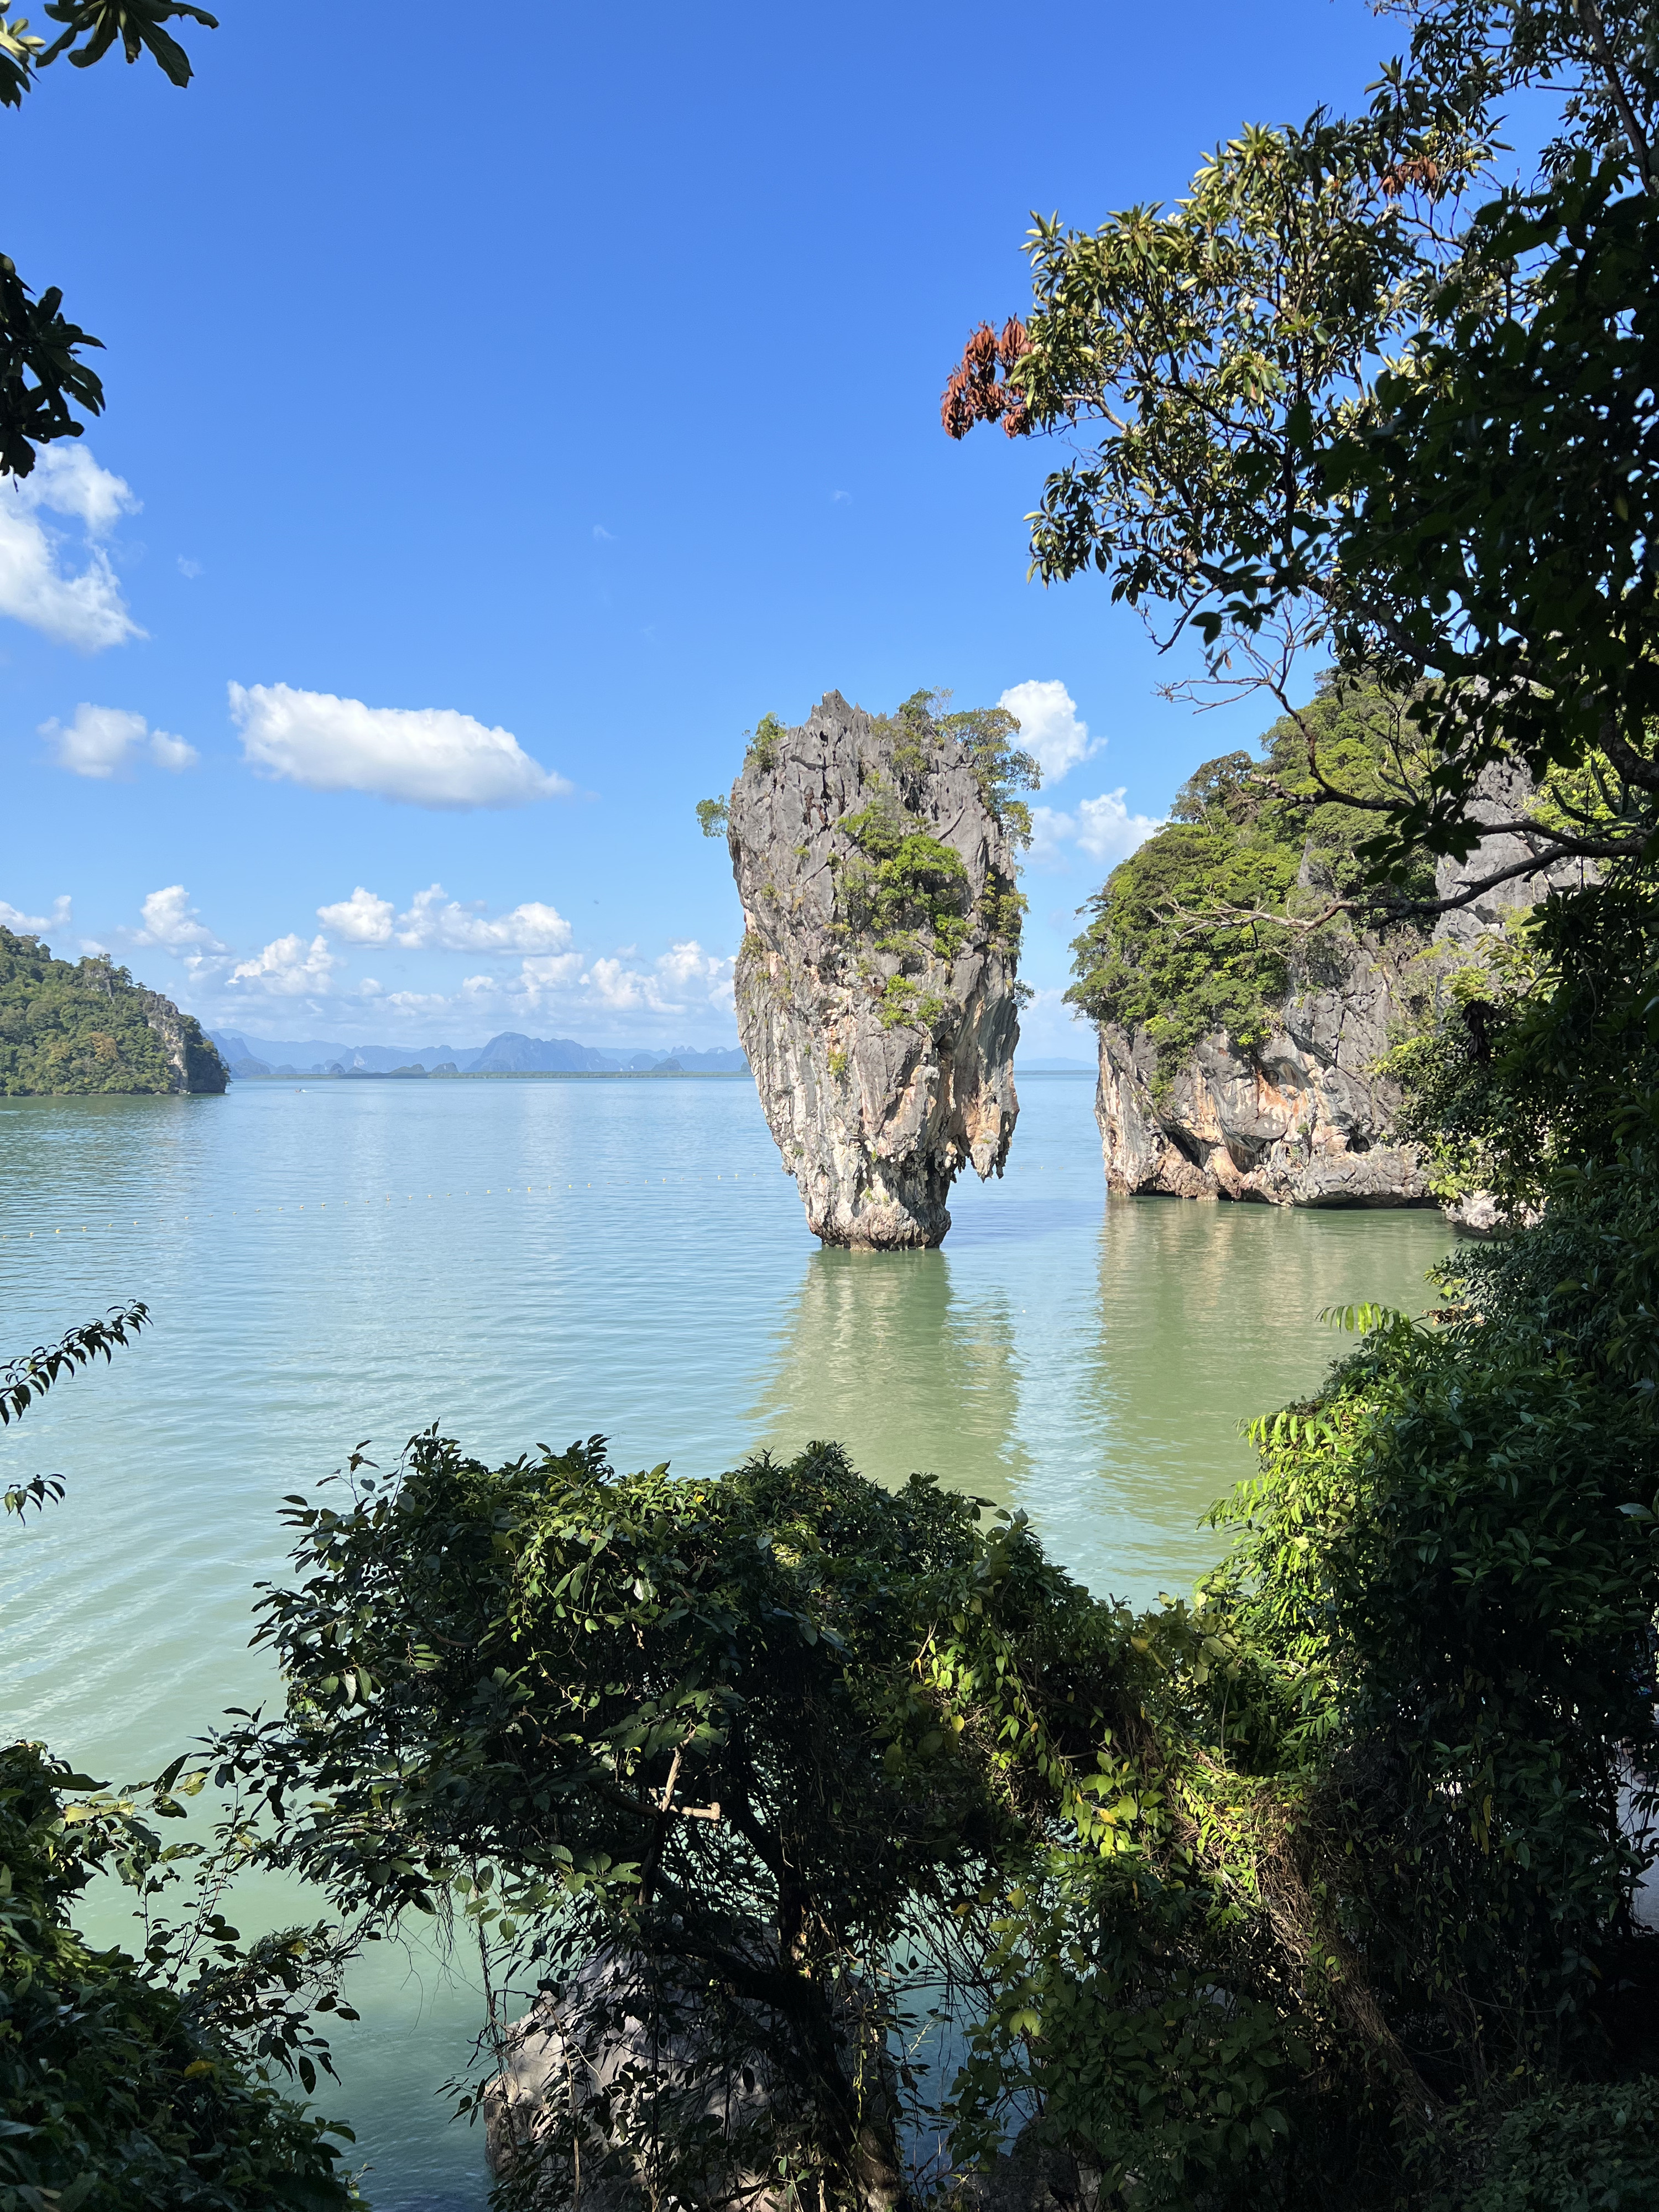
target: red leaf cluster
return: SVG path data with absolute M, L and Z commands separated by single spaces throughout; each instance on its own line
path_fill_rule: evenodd
M 1005 377 L 1028 348 L 1024 325 L 1011 315 L 1000 337 L 984 322 L 971 333 L 961 361 L 952 371 L 941 400 L 941 421 L 948 435 L 961 440 L 976 422 L 1001 421 L 1006 435 L 1012 437 L 1026 434 L 1032 426 L 1030 414 L 1021 395 L 997 377 L 1000 367 Z

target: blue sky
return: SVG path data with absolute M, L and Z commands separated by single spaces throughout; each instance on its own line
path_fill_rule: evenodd
M 0 900 L 66 955 L 101 945 L 208 1020 L 263 1036 L 470 1043 L 507 1028 L 599 1042 L 724 1043 L 740 921 L 722 847 L 698 836 L 694 802 L 727 786 L 759 714 L 798 720 L 828 688 L 878 708 L 927 684 L 975 705 L 1015 692 L 1059 775 L 1028 873 L 1029 1049 L 1084 1053 L 1060 1005 L 1075 909 L 1200 759 L 1255 734 L 1259 711 L 1195 718 L 1152 696 L 1162 668 L 1133 617 L 1087 582 L 1048 592 L 1027 582 L 1024 517 L 1048 465 L 1042 447 L 983 432 L 957 447 L 938 428 L 939 392 L 970 327 L 1026 303 L 1022 240 L 1033 207 L 1091 225 L 1116 205 L 1178 193 L 1203 151 L 1240 125 L 1356 100 L 1395 34 L 1358 0 L 1192 0 L 1180 11 L 1109 5 L 576 9 L 533 0 L 259 7 L 224 0 L 221 30 L 188 35 L 198 76 L 180 94 L 149 66 L 52 70 L 21 114 L 0 114 L 10 251 L 27 282 L 64 287 L 66 312 L 104 339 L 108 413 L 0 507 L 0 660 L 8 802 Z

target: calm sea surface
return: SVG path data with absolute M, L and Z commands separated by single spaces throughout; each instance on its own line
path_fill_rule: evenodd
M 270 1696 L 269 1668 L 246 1649 L 251 1585 L 283 1570 L 276 1501 L 330 1472 L 364 1437 L 382 1463 L 432 1421 L 483 1456 L 605 1433 L 617 1466 L 711 1474 L 754 1450 L 838 1437 L 866 1474 L 891 1482 L 916 1469 L 1029 1513 L 1048 1548 L 1095 1589 L 1143 1601 L 1188 1586 L 1218 1549 L 1200 1514 L 1250 1463 L 1237 1424 L 1306 1389 L 1336 1349 L 1318 1310 L 1367 1297 L 1417 1310 L 1450 1235 L 1435 1213 L 1325 1213 L 1105 1199 L 1087 1077 L 1026 1075 L 1011 1168 L 1000 1183 L 961 1182 L 942 1252 L 885 1256 L 820 1250 L 808 1232 L 746 1079 L 244 1083 L 222 1099 L 0 1101 L 0 1354 L 27 1348 L 124 1299 L 145 1299 L 155 1326 L 109 1368 L 68 1383 L 0 1440 L 0 1476 L 61 1472 L 69 1496 L 25 1530 L 0 1530 L 0 1723 L 114 1781 L 153 1772 L 226 1706 Z M 466 2059 L 477 2007 L 465 1972 L 419 1948 L 379 1956 L 353 1992 L 366 2017 L 337 2039 L 342 2083 L 321 2101 L 354 2125 L 376 2212 L 472 2212 L 486 2202 L 477 2134 L 447 2122 L 434 2088 Z

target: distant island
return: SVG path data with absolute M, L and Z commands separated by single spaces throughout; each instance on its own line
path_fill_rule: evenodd
M 382 1076 L 480 1075 L 526 1073 L 747 1073 L 749 1063 L 738 1048 L 605 1050 L 563 1038 L 538 1039 L 512 1032 L 501 1033 L 482 1047 L 457 1048 L 445 1043 L 425 1048 L 250 1038 L 240 1032 L 212 1031 L 209 1034 L 233 1077 L 244 1079 L 299 1075 Z
M 0 1095 L 222 1093 L 229 1079 L 227 1064 L 196 1021 L 164 996 L 135 983 L 129 971 L 100 955 L 71 962 L 57 958 L 37 937 L 19 935 L 0 926 Z

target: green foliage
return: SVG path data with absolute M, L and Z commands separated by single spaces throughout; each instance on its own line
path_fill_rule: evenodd
M 109 1316 L 70 1328 L 57 1345 L 40 1346 L 0 1366 L 0 1425 L 9 1425 L 58 1382 L 93 1363 L 100 1354 L 108 1362 L 116 1348 L 125 1346 L 150 1320 L 148 1308 L 139 1302 L 111 1310 Z M 65 1486 L 59 1476 L 38 1476 L 3 1492 L 3 1511 L 22 1517 L 31 1504 L 38 1510 L 63 1498 Z
M 1437 2191 L 1430 2198 L 1431 2212 L 1640 2212 L 1659 2200 L 1659 2081 L 1643 2079 L 1608 2086 L 1577 2087 L 1546 2093 L 1505 2113 L 1495 2127 L 1468 2129 L 1463 2164 L 1475 2170 L 1463 2191 Z
M 335 2172 L 339 2149 L 325 2139 L 350 2130 L 314 2118 L 277 2094 L 267 2078 L 273 2069 L 297 2074 L 309 2092 L 329 2053 L 311 2023 L 311 2008 L 355 2018 L 335 1993 L 341 1949 L 321 1930 L 288 1930 L 244 1948 L 217 1908 L 245 1854 L 250 1809 L 232 1792 L 213 1852 L 193 1842 L 164 1846 L 153 1821 L 179 1820 L 207 1778 L 177 1759 L 154 1783 L 113 1796 L 32 1742 L 0 1747 L 0 2212 L 319 2212 L 359 2201 L 355 2188 Z M 0 1420 L 13 1421 L 64 1377 L 126 1342 L 149 1318 L 137 1304 L 82 1327 L 0 1369 Z M 74 1903 L 97 1874 L 112 1875 L 135 1892 L 143 1909 L 144 1956 L 91 1948 L 69 1918 Z M 61 1480 L 43 1477 L 6 1493 L 8 1513 L 62 1498 Z M 191 1873 L 197 1908 L 180 1923 L 160 1917 L 157 1901 Z
M 1659 202 L 1629 185 L 1629 161 L 1595 167 L 1586 151 L 1540 191 L 1483 209 L 1468 236 L 1472 268 L 1534 268 L 1519 299 L 1498 303 L 1478 276 L 1460 270 L 1433 298 L 1431 324 L 1401 368 L 1378 380 L 1376 419 L 1358 424 L 1321 460 L 1324 481 L 1342 503 L 1334 536 L 1344 593 L 1338 649 L 1373 658 L 1399 681 L 1432 669 L 1438 680 L 1418 708 L 1441 767 L 1389 825 L 1395 840 L 1427 839 L 1437 851 L 1467 851 L 1474 842 L 1462 812 L 1474 779 L 1490 763 L 1520 761 L 1537 782 L 1553 769 L 1600 766 L 1598 801 L 1568 824 L 1594 858 L 1640 851 L 1653 825 L 1659 770 L 1649 756 L 1659 701 L 1659 623 L 1650 569 L 1659 510 L 1659 323 L 1652 281 L 1659 246 Z
M 37 300 L 9 258 L 0 254 L 0 475 L 27 476 L 35 465 L 36 448 L 59 438 L 80 436 L 85 428 L 71 410 L 77 406 L 94 416 L 103 410 L 102 380 L 78 356 L 102 343 L 63 316 L 61 289 L 49 287 Z M 51 44 L 29 33 L 27 19 L 0 20 L 0 106 L 19 107 L 40 71 L 65 55 L 76 69 L 92 66 L 118 43 L 129 64 L 147 51 L 174 86 L 185 87 L 192 74 L 188 57 L 164 26 L 182 17 L 210 28 L 218 27 L 216 17 L 185 0 L 47 0 L 44 14 L 64 28 Z
M 702 834 L 708 838 L 723 837 L 726 831 L 729 802 L 724 799 L 710 798 L 697 801 L 696 811 Z
M 56 959 L 37 939 L 21 937 L 0 927 L 0 1096 L 167 1092 L 179 1087 L 160 1037 L 146 1019 L 146 994 L 135 986 L 129 971 L 94 957 L 75 963 Z M 188 1083 L 201 1089 L 222 1088 L 228 1072 L 192 1017 L 179 1015 Z
M 102 343 L 62 315 L 62 290 L 51 286 L 36 301 L 8 257 L 0 254 L 0 474 L 28 475 L 35 464 L 35 448 L 58 438 L 81 435 L 83 427 L 71 410 L 77 406 L 94 416 L 102 411 L 104 388 L 96 373 L 76 357 L 81 351 Z
M 550 1973 L 606 1944 L 693 1962 L 715 1989 L 763 2000 L 779 2020 L 779 2056 L 827 2115 L 821 2141 L 773 2147 L 846 2176 L 860 2157 L 891 2165 L 896 2148 L 871 2086 L 850 2072 L 836 2021 L 854 2002 L 883 2031 L 896 1999 L 889 1968 L 927 1931 L 948 1945 L 961 1919 L 979 1922 L 989 1868 L 1018 1828 L 1022 1776 L 1045 1769 L 1023 1684 L 1066 1662 L 1068 1627 L 1094 1610 L 1016 1522 L 981 1528 L 975 1504 L 919 1477 L 895 1496 L 857 1478 L 835 1448 L 816 1445 L 787 1468 L 759 1459 L 716 1483 L 611 1474 L 599 1441 L 490 1470 L 433 1434 L 416 1439 L 397 1479 L 383 1482 L 358 1459 L 351 1491 L 331 1506 L 295 1503 L 299 1580 L 267 1595 L 264 1630 L 289 1684 L 287 1721 L 227 1739 L 222 1757 L 285 1814 L 272 1856 L 319 1881 L 347 1914 L 453 1909 L 473 1924 L 507 1976 Z
M 88 1947 L 67 1918 L 73 1902 L 100 1869 L 155 1863 L 161 1847 L 131 1800 L 113 1800 L 33 1744 L 0 1748 L 0 2212 L 37 2212 L 59 2206 L 93 2212 L 316 2212 L 355 2201 L 356 2192 L 337 2174 L 333 2130 L 283 2100 L 240 2060 L 204 2005 L 167 1986 L 150 1960 Z
M 1608 884 L 1547 900 L 1450 976 L 1437 1018 L 1390 1055 L 1389 1068 L 1404 1087 L 1400 1127 L 1425 1147 L 1443 1191 L 1491 1190 L 1512 1210 L 1537 1207 L 1565 1173 L 1613 1162 L 1634 1137 L 1651 1142 L 1655 1097 L 1659 1094 L 1659 1034 L 1652 1014 L 1659 988 L 1659 890 L 1649 872 L 1620 871 Z
M 1264 1042 L 1289 984 L 1285 939 L 1269 918 L 1206 932 L 1180 917 L 1201 914 L 1216 900 L 1271 917 L 1281 915 L 1297 867 L 1297 854 L 1273 838 L 1257 838 L 1231 825 L 1178 823 L 1162 831 L 1122 863 L 1085 909 L 1094 918 L 1073 946 L 1078 981 L 1066 995 L 1095 1021 L 1148 1029 L 1157 1050 L 1159 1073 L 1168 1079 L 1203 1036 L 1222 1030 L 1243 1052 Z
M 1076 982 L 1066 995 L 1095 1021 L 1146 1029 L 1156 1049 L 1155 1080 L 1165 1083 L 1205 1035 L 1224 1031 L 1242 1053 L 1257 1049 L 1274 1026 L 1291 983 L 1293 958 L 1304 974 L 1329 960 L 1348 927 L 1340 921 L 1294 931 L 1354 890 L 1364 875 L 1358 848 L 1370 824 L 1364 810 L 1326 799 L 1313 775 L 1314 763 L 1357 795 L 1370 799 L 1382 790 L 1411 738 L 1402 700 L 1376 688 L 1326 684 L 1309 706 L 1280 719 L 1261 741 L 1262 763 L 1239 750 L 1204 763 L 1181 790 L 1167 825 L 1120 865 L 1084 909 L 1092 919 L 1073 946 Z
M 1643 8 L 1626 3 L 1569 8 L 1539 0 L 1409 0 L 1410 48 L 1382 71 L 1365 113 L 1244 131 L 1206 161 L 1178 204 L 1128 208 L 1090 233 L 1040 222 L 1030 238 L 1035 295 L 1026 320 L 977 333 L 945 396 L 948 431 L 995 419 L 1015 434 L 1053 431 L 1084 450 L 1048 477 L 1031 528 L 1034 568 L 1049 581 L 1097 571 L 1170 643 L 1195 631 L 1212 691 L 1265 688 L 1284 705 L 1291 666 L 1309 651 L 1411 696 L 1419 744 L 1374 809 L 1355 896 L 1376 910 L 1400 912 L 1419 854 L 1467 855 L 1479 837 L 1471 805 L 1491 766 L 1595 772 L 1595 804 L 1552 819 L 1518 805 L 1541 830 L 1538 859 L 1638 857 L 1659 822 L 1659 768 L 1652 750 L 1659 654 L 1651 573 L 1659 451 L 1654 356 L 1659 58 Z M 1486 200 L 1504 103 L 1522 87 L 1553 96 L 1559 128 L 1536 188 Z
M 952 959 L 967 939 L 972 895 L 966 868 L 956 850 L 909 822 L 885 793 L 856 815 L 844 817 L 838 826 L 866 859 L 869 866 L 845 865 L 841 872 L 841 892 L 853 927 L 885 949 L 899 949 L 893 941 L 912 932 L 921 935 L 938 958 Z
M 767 771 L 774 765 L 779 744 L 787 733 L 785 726 L 775 715 L 769 712 L 763 715 L 752 732 L 746 732 L 746 759 L 762 771 Z M 708 834 L 705 823 L 705 834 Z

